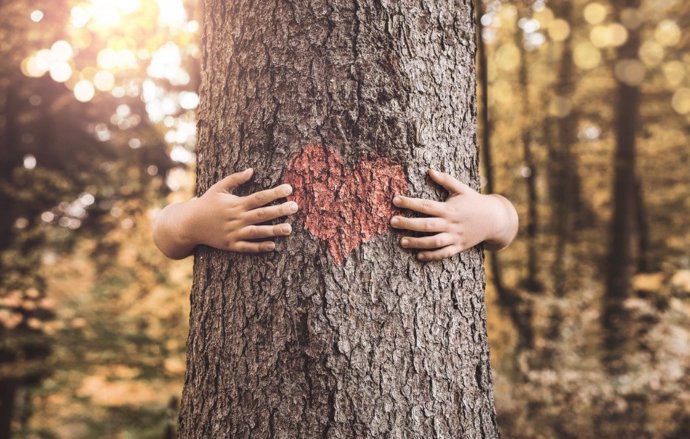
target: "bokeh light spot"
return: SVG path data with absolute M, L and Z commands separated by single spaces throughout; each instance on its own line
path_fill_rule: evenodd
M 106 92 L 112 90 L 115 84 L 115 79 L 113 74 L 109 71 L 105 70 L 101 70 L 96 73 L 93 78 L 94 85 L 98 90 Z
M 637 87 L 643 82 L 646 74 L 646 68 L 644 64 L 637 59 L 624 59 L 616 62 L 614 69 L 614 76 L 621 82 L 632 87 Z
M 30 18 L 33 22 L 37 23 L 41 21 L 44 17 L 44 13 L 40 10 L 33 10 L 30 14 Z
M 67 41 L 59 40 L 54 42 L 50 49 L 51 55 L 53 60 L 63 61 L 67 61 L 73 56 L 74 52 L 72 46 Z
M 663 65 L 663 72 L 670 86 L 675 87 L 682 83 L 686 76 L 686 69 L 684 63 L 677 61 L 671 61 Z
M 37 164 L 37 160 L 35 156 L 30 154 L 28 154 L 23 157 L 23 165 L 25 169 L 30 170 L 34 169 L 35 168 Z
M 52 79 L 57 82 L 66 82 L 72 75 L 72 68 L 67 62 L 63 61 L 59 61 L 51 65 L 49 73 Z
M 680 43 L 681 37 L 681 31 L 678 25 L 675 21 L 669 20 L 662 20 L 658 25 L 655 31 L 654 36 L 655 40 L 662 45 L 668 47 L 675 46 Z
M 600 3 L 596 2 L 592 2 L 587 5 L 584 10 L 584 14 L 585 20 L 589 23 L 594 25 L 602 23 L 606 19 L 607 13 L 606 6 Z
M 674 110 L 678 113 L 683 115 L 690 114 L 690 88 L 679 88 L 674 94 L 672 100 L 672 106 Z
M 95 93 L 95 89 L 92 83 L 88 80 L 80 80 L 75 84 L 74 89 L 74 94 L 76 99 L 81 102 L 88 102 L 94 97 Z
M 550 24 L 554 19 L 554 15 L 552 10 L 548 7 L 544 7 L 534 12 L 533 18 L 539 22 L 541 28 L 548 28 Z
M 642 23 L 642 17 L 638 9 L 631 8 L 627 8 L 622 10 L 620 16 L 621 21 L 626 28 L 630 30 L 635 30 L 639 28 Z
M 565 41 L 569 37 L 570 33 L 570 26 L 568 22 L 562 19 L 556 19 L 551 22 L 548 28 L 548 34 L 550 38 L 554 41 L 559 42 Z
M 601 61 L 601 52 L 589 42 L 582 42 L 577 45 L 574 50 L 573 55 L 574 62 L 579 68 L 588 70 L 597 67 Z
M 496 52 L 495 56 L 496 58 L 496 62 L 501 69 L 509 72 L 514 71 L 519 67 L 520 63 L 520 55 L 519 48 L 515 44 L 511 43 L 507 43 L 500 46 Z
M 664 47 L 659 43 L 653 40 L 646 40 L 641 46 L 639 50 L 639 54 L 640 58 L 647 66 L 652 67 L 659 66 L 657 65 L 661 64 L 664 58 Z

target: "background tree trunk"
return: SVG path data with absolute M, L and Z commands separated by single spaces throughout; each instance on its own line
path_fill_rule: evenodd
M 480 113 L 481 139 L 480 148 L 486 182 L 486 193 L 495 193 L 495 184 L 493 164 L 491 139 L 492 127 L 490 121 L 489 104 L 488 93 L 489 89 L 488 70 L 488 61 L 482 31 L 481 18 L 484 12 L 483 0 L 477 0 L 476 15 L 477 37 L 477 48 L 478 58 L 480 95 Z M 506 297 L 507 293 L 503 281 L 500 260 L 497 252 L 491 252 L 489 256 L 493 283 L 499 298 Z
M 616 144 L 613 160 L 614 170 L 612 190 L 613 211 L 610 225 L 611 235 L 608 258 L 608 269 L 606 279 L 606 289 L 603 299 L 602 323 L 604 328 L 605 361 L 611 372 L 618 372 L 624 368 L 623 359 L 624 354 L 630 347 L 631 338 L 626 329 L 628 324 L 628 317 L 623 303 L 631 295 L 632 255 L 632 243 L 635 215 L 635 183 L 636 129 L 639 117 L 640 91 L 639 86 L 631 86 L 619 80 L 618 87 L 618 98 L 616 112 Z M 617 50 L 619 59 L 636 59 L 640 45 L 640 36 L 637 30 L 631 31 L 627 42 Z M 619 6 L 619 12 L 626 8 L 639 8 L 640 0 L 627 0 Z
M 309 437 L 498 437 L 485 320 L 483 259 L 481 246 L 441 262 L 422 263 L 398 245 L 399 234 L 387 227 L 393 191 L 402 189 L 398 169 L 411 196 L 445 197 L 425 176 L 429 167 L 444 170 L 479 189 L 476 131 L 474 9 L 469 0 L 410 2 L 306 1 L 294 3 L 206 0 L 198 158 L 198 194 L 226 174 L 252 166 L 256 173 L 240 194 L 271 187 L 291 176 L 301 210 L 293 221 L 293 235 L 277 241 L 277 251 L 267 254 L 235 254 L 199 247 L 195 257 L 186 376 L 180 416 L 180 438 Z M 322 207 L 330 204 L 335 212 L 328 217 Z

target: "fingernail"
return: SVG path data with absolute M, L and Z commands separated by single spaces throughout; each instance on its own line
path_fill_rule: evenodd
M 282 228 L 282 232 L 285 234 L 289 234 L 291 231 L 291 226 L 288 224 Z
M 291 202 L 289 205 L 289 209 L 294 212 L 297 211 L 298 207 L 297 203 L 295 202 Z
M 244 171 L 245 173 L 249 172 L 249 173 L 253 172 L 253 168 L 248 168 Z
M 391 220 L 391 224 L 393 225 L 397 225 L 399 222 L 399 218 L 396 216 L 394 216 Z
M 288 184 L 287 184 L 283 186 L 283 193 L 286 195 L 290 195 L 292 192 L 292 186 Z
M 402 238 L 401 240 L 401 244 L 402 246 L 406 246 L 409 242 L 410 241 L 406 238 Z
M 395 196 L 393 199 L 393 203 L 395 204 L 399 204 L 401 202 L 401 198 L 399 196 Z

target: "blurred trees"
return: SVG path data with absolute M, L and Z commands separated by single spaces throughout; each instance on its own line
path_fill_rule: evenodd
M 667 202 L 671 199 L 687 208 L 690 178 L 675 172 L 687 159 L 687 129 L 690 106 L 686 94 L 690 64 L 687 38 L 679 31 L 690 18 L 687 3 L 676 1 L 651 2 L 557 1 L 485 2 L 486 11 L 481 17 L 488 64 L 488 102 L 491 151 L 498 151 L 492 172 L 495 190 L 508 194 L 520 208 L 524 239 L 501 253 L 503 286 L 496 288 L 498 302 L 505 310 L 489 320 L 502 329 L 501 314 L 511 315 L 514 329 L 510 343 L 494 342 L 493 347 L 504 346 L 496 361 L 506 361 L 503 372 L 512 372 L 516 361 L 520 374 L 498 375 L 497 395 L 502 428 L 512 437 L 623 437 L 683 437 L 690 407 L 683 401 L 689 387 L 678 381 L 690 360 L 687 350 L 670 352 L 668 343 L 687 343 L 690 318 L 687 298 L 690 257 L 675 245 L 688 240 L 688 226 Z M 528 319 L 528 325 L 516 321 L 516 303 Z M 519 299 L 508 303 L 500 297 L 506 289 Z M 534 228 L 538 217 L 551 218 L 543 227 Z M 525 350 L 524 340 L 533 338 L 533 348 Z M 535 245 L 540 263 L 534 264 Z M 678 422 L 671 421 L 666 414 L 673 413 Z M 489 333 L 501 338 L 499 328 Z
M 169 274 L 157 272 L 168 263 L 150 248 L 147 225 L 150 219 L 150 207 L 169 192 L 169 186 L 179 187 L 170 171 L 194 156 L 185 150 L 193 144 L 193 110 L 198 99 L 194 91 L 196 75 L 186 75 L 181 62 L 194 64 L 190 37 L 196 29 L 174 33 L 161 22 L 156 2 L 34 1 L 17 0 L 0 2 L 1 55 L 0 86 L 0 272 L 0 438 L 10 438 L 10 429 L 24 437 L 39 430 L 31 429 L 32 413 L 43 392 L 65 378 L 59 374 L 65 366 L 86 376 L 99 367 L 112 367 L 136 360 L 129 368 L 151 378 L 160 376 L 159 367 L 166 358 L 179 358 L 179 343 L 171 356 L 160 354 L 167 335 L 159 330 L 154 337 L 147 335 L 147 327 L 154 322 L 161 325 L 173 316 L 152 318 L 151 308 L 127 320 L 118 303 L 129 296 L 128 306 L 154 296 L 166 303 L 171 292 L 179 292 L 179 286 L 164 287 Z M 51 275 L 55 263 L 70 267 L 73 259 L 86 259 L 83 267 L 95 268 L 101 277 L 61 296 Z M 134 340 L 139 346 L 155 345 L 154 355 L 134 355 L 126 350 Z M 185 42 L 187 52 L 169 55 L 174 40 Z M 184 319 L 177 313 L 166 325 L 185 328 Z M 126 296 L 124 287 L 136 287 L 136 295 Z M 130 414 L 121 423 L 128 427 L 136 417 Z M 144 367 L 143 358 L 155 358 L 157 363 Z M 99 353 L 90 361 L 84 349 Z M 138 250 L 148 248 L 151 256 L 143 257 Z M 133 39 L 135 35 L 147 42 L 143 46 Z M 126 263 L 118 258 L 131 251 Z M 177 302 L 175 309 L 184 310 L 184 302 Z M 131 20 L 123 27 L 118 18 Z M 109 346 L 114 338 L 123 344 Z M 105 406 L 120 407 L 117 401 Z M 139 229 L 138 241 L 132 232 Z M 108 275 L 119 268 L 120 274 Z

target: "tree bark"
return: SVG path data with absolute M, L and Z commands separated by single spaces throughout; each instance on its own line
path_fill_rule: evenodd
M 383 2 L 347 1 L 260 2 L 205 0 L 197 181 L 199 195 L 221 177 L 250 166 L 256 170 L 252 181 L 235 192 L 241 195 L 291 181 L 300 207 L 290 237 L 277 239 L 276 252 L 260 254 L 227 253 L 205 247 L 196 248 L 187 352 L 187 368 L 179 423 L 181 438 L 314 437 L 439 437 L 498 438 L 485 321 L 483 254 L 480 246 L 442 262 L 422 263 L 398 245 L 399 235 L 388 228 L 394 190 L 439 199 L 444 195 L 425 178 L 428 167 L 446 171 L 479 189 L 476 121 L 473 5 L 468 1 Z

